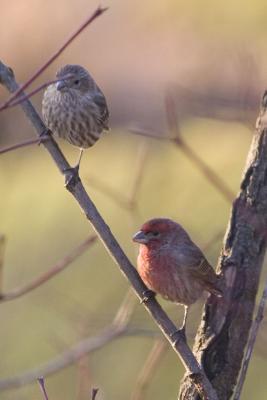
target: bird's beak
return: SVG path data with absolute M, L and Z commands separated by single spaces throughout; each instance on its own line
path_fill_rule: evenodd
M 139 243 L 144 244 L 148 243 L 148 239 L 143 231 L 138 231 L 132 238 L 133 241 Z
M 57 82 L 56 85 L 56 89 L 59 91 L 63 91 L 67 88 L 66 83 L 66 81 L 65 80 L 61 80 Z

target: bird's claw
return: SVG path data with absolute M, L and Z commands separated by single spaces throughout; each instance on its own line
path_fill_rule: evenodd
M 50 129 L 47 128 L 45 129 L 40 133 L 39 138 L 38 145 L 40 145 L 45 142 L 51 138 L 51 135 L 52 133 Z
M 66 188 L 70 188 L 72 186 L 78 181 L 80 180 L 79 173 L 79 164 L 78 164 L 74 167 L 66 168 L 63 172 L 65 176 L 65 186 Z
M 175 346 L 181 341 L 185 342 L 187 341 L 186 339 L 185 328 L 184 326 L 174 331 L 170 336 L 172 340 L 173 338 L 173 347 L 177 347 Z
M 140 301 L 141 304 L 148 302 L 151 298 L 155 298 L 156 293 L 153 291 L 149 289 L 145 290 L 142 294 L 142 299 Z

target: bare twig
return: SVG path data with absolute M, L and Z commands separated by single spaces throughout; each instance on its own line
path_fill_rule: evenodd
M 96 398 L 96 396 L 99 390 L 98 388 L 93 388 L 92 391 L 91 396 L 91 400 L 95 400 Z
M 77 400 L 81 400 L 85 398 L 85 395 L 89 394 L 88 393 L 88 389 L 90 386 L 91 381 L 90 376 L 91 375 L 90 370 L 88 363 L 88 356 L 86 353 L 77 363 L 77 374 L 76 372 L 77 378 L 77 384 L 76 382 L 77 390 L 76 388 L 77 393 L 75 397 L 76 399 Z
M 31 145 L 40 143 L 40 139 L 36 138 L 34 139 L 30 139 L 13 145 L 5 147 L 5 148 L 0 149 L 0 154 L 3 154 L 20 148 L 29 146 Z
M 132 134 L 144 137 L 161 141 L 168 141 L 172 140 L 172 138 L 164 135 L 163 133 L 157 133 L 153 131 L 144 129 L 141 127 L 131 127 L 127 128 L 128 132 L 132 133 Z
M 25 372 L 17 376 L 15 376 L 5 379 L 0 380 L 0 390 L 5 390 L 10 388 L 19 387 L 34 382 L 39 376 L 48 376 L 76 362 L 85 356 L 85 355 L 97 350 L 119 337 L 126 336 L 146 335 L 148 334 L 154 336 L 154 332 L 134 329 L 133 330 L 127 329 L 130 318 L 136 304 L 136 300 L 133 296 L 132 292 L 128 291 L 121 304 L 111 324 L 104 328 L 100 334 L 94 337 L 87 338 L 81 341 L 64 352 L 60 355 L 41 366 Z
M 141 143 L 138 150 L 136 164 L 134 179 L 132 185 L 128 199 L 129 205 L 131 209 L 134 209 L 136 205 L 136 200 L 138 193 L 140 187 L 143 180 L 144 175 L 145 171 L 145 167 L 147 162 L 149 148 L 146 140 L 145 142 Z
M 37 379 L 39 384 L 45 400 L 49 400 L 46 390 L 45 385 L 44 379 L 45 378 L 41 377 Z
M 178 116 L 176 110 L 176 105 L 174 99 L 170 94 L 166 98 L 166 110 L 167 120 L 170 131 L 174 133 L 175 137 L 173 141 L 187 157 L 197 168 L 205 177 L 224 197 L 228 202 L 232 203 L 235 195 L 228 187 L 219 176 L 191 149 L 181 137 L 180 132 L 178 121 Z
M 97 235 L 92 235 L 74 249 L 69 254 L 59 261 L 47 271 L 36 278 L 31 282 L 23 286 L 14 289 L 6 293 L 0 293 L 0 302 L 9 301 L 19 297 L 33 290 L 42 285 L 50 279 L 57 274 L 62 271 L 78 257 L 86 251 L 97 239 Z
M 162 359 L 168 349 L 167 342 L 160 339 L 155 339 L 154 344 L 141 370 L 136 382 L 134 390 L 130 400 L 144 400 L 145 396 L 149 383 L 153 377 L 155 373 L 155 371 L 159 366 Z
M 147 161 L 148 150 L 148 146 L 145 142 L 140 145 L 137 155 L 135 173 L 132 185 L 129 190 L 129 194 L 126 196 L 118 191 L 112 187 L 107 185 L 92 177 L 88 178 L 88 182 L 89 182 L 91 186 L 95 188 L 104 194 L 108 196 L 121 206 L 127 210 L 132 211 L 137 208 L 136 199 L 140 185 L 141 185 L 145 170 L 145 165 Z
M 18 98 L 16 98 L 8 105 L 8 109 L 9 108 L 16 106 L 20 104 L 24 101 L 30 98 L 37 93 L 51 84 L 55 83 L 59 81 L 59 79 L 55 79 L 44 83 L 39 86 L 31 91 L 27 94 Z M 1 112 L 1 108 L 0 110 Z
M 224 291 L 223 301 L 217 302 L 210 297 L 207 301 L 195 341 L 194 348 L 194 353 L 217 391 L 220 398 L 231 399 L 242 365 L 244 352 L 248 342 L 249 333 L 251 328 L 261 271 L 267 246 L 267 207 L 266 198 L 267 184 L 266 180 L 267 166 L 266 154 L 267 150 L 267 131 L 266 127 L 267 103 L 267 93 L 263 96 L 257 129 L 254 134 L 240 186 L 240 191 L 234 201 L 218 264 L 218 270 L 223 277 Z M 194 386 L 185 375 L 180 388 L 179 400 L 189 399 L 196 400 L 199 396 Z
M 29 80 L 24 83 L 21 87 L 16 89 L 16 90 L 10 98 L 0 106 L 0 111 L 1 111 L 9 107 L 12 102 L 35 80 L 42 74 L 55 59 L 59 57 L 59 56 L 70 44 L 80 33 L 98 17 L 104 13 L 108 9 L 106 8 L 98 7 L 94 12 L 65 42 L 49 59 L 49 60 L 36 71 Z
M 252 324 L 249 338 L 247 347 L 244 356 L 243 363 L 235 393 L 233 400 L 239 400 L 241 395 L 242 390 L 245 380 L 248 367 L 252 354 L 253 349 L 256 341 L 257 334 L 259 330 L 261 322 L 264 316 L 264 311 L 267 299 L 267 279 L 265 285 L 260 302 L 258 307 L 256 316 Z
M 204 176 L 224 197 L 227 201 L 232 202 L 234 198 L 234 194 L 223 181 L 218 174 L 213 171 L 187 144 L 183 139 L 180 133 L 177 116 L 174 112 L 172 103 L 168 101 L 167 105 L 168 105 L 167 109 L 169 114 L 168 117 L 168 124 L 171 132 L 174 133 L 174 136 L 166 136 L 162 133 L 155 133 L 151 131 L 140 128 L 129 128 L 128 131 L 134 134 L 144 137 L 161 141 L 169 141 L 173 143 L 180 148 L 180 149 L 185 155 L 197 168 Z
M 177 330 L 177 328 L 160 306 L 156 299 L 152 297 L 144 301 L 144 294 L 147 290 L 138 273 L 125 254 L 90 198 L 79 178 L 72 180 L 67 187 L 68 191 L 72 194 L 80 206 L 98 234 L 110 255 L 117 265 L 122 273 L 129 281 L 139 299 L 143 301 L 144 306 L 157 324 L 173 348 L 175 352 L 180 358 L 187 372 L 198 391 L 204 399 L 217 400 L 217 395 L 186 342 L 181 334 Z M 48 150 L 62 174 L 70 167 L 62 153 L 53 138 L 42 143 L 44 147 Z M 34 126 L 39 136 L 47 129 L 29 100 L 25 100 L 21 105 L 28 117 Z M 18 86 L 10 69 L 0 62 L 0 81 L 12 92 L 18 88 Z

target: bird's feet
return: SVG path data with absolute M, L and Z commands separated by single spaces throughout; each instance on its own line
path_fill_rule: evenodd
M 50 129 L 47 128 L 43 130 L 39 136 L 38 146 L 39 145 L 40 145 L 45 142 L 51 138 L 52 133 Z
M 155 292 L 149 289 L 145 290 L 142 294 L 142 299 L 140 301 L 141 304 L 148 302 L 151 298 L 155 298 L 156 294 Z
M 73 167 L 67 168 L 63 171 L 65 178 L 65 187 L 68 189 L 75 185 L 76 182 L 80 180 L 79 173 L 79 164 L 77 164 L 77 165 Z
M 179 329 L 175 331 L 170 335 L 171 339 L 173 339 L 173 347 L 177 347 L 176 346 L 180 341 L 187 342 L 185 330 L 185 326 L 184 326 Z

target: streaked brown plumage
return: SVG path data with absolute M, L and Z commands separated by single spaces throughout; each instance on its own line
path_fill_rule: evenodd
M 57 72 L 56 77 L 59 81 L 57 83 L 49 85 L 44 93 L 42 105 L 42 110 L 44 121 L 48 128 L 57 136 L 65 139 L 70 143 L 82 149 L 92 146 L 99 138 L 103 130 L 108 130 L 108 123 L 109 113 L 104 95 L 86 69 L 78 65 L 66 65 Z
M 138 271 L 142 279 L 148 288 L 153 291 L 160 294 L 164 298 L 171 301 L 185 305 L 185 315 L 182 330 L 185 326 L 188 306 L 196 302 L 204 290 L 215 295 L 220 297 L 222 293 L 219 286 L 218 277 L 208 262 L 200 249 L 196 246 L 182 226 L 172 220 L 165 218 L 156 218 L 146 222 L 141 228 L 133 237 L 133 241 L 140 243 L 140 246 L 137 264 Z

